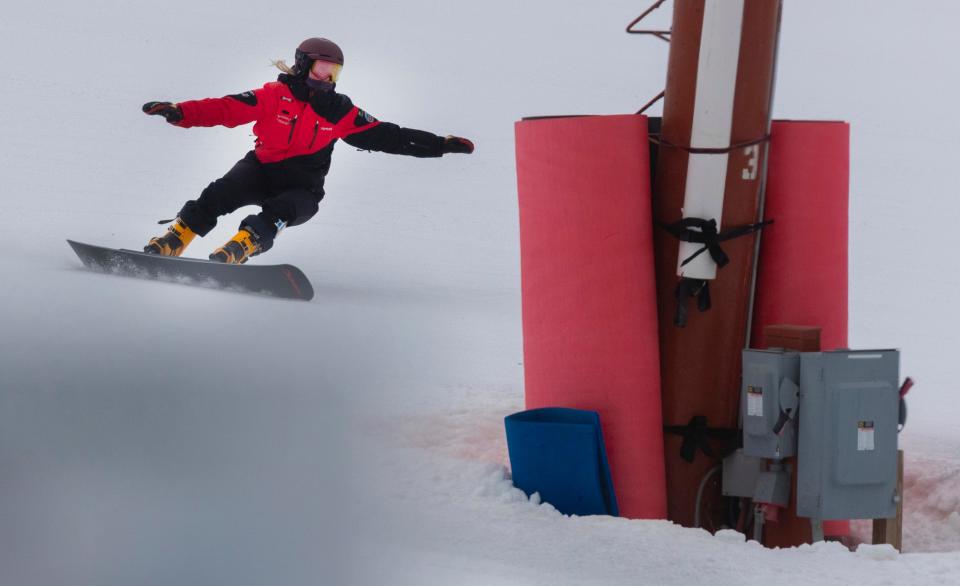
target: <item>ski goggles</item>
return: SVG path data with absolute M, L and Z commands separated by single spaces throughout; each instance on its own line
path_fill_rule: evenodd
M 319 67 L 330 70 L 325 73 L 317 72 L 318 77 L 324 78 L 327 74 L 331 76 L 333 82 L 337 81 L 342 69 L 342 65 L 334 63 L 298 50 L 296 54 L 295 66 L 296 72 L 305 77 L 315 67 Z
M 326 80 L 328 76 L 332 82 L 337 82 L 343 65 L 324 61 L 318 60 L 311 65 L 311 72 L 318 78 L 322 80 Z

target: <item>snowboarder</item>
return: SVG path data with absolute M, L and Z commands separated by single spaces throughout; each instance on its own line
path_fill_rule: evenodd
M 333 42 L 324 38 L 309 38 L 298 46 L 292 68 L 282 61 L 274 62 L 282 72 L 277 81 L 265 84 L 262 88 L 220 98 L 179 102 L 147 102 L 142 108 L 147 115 L 161 115 L 171 124 L 184 128 L 219 125 L 233 127 L 254 121 L 255 147 L 229 171 L 202 191 L 198 199 L 187 202 L 164 234 L 151 239 L 144 248 L 144 252 L 179 257 L 196 235 L 203 236 L 212 230 L 220 217 L 246 205 L 258 204 L 262 211 L 243 220 L 236 235 L 210 255 L 210 260 L 238 264 L 270 249 L 276 236 L 284 227 L 302 224 L 315 215 L 324 193 L 324 178 L 328 171 L 335 142 L 340 139 L 357 148 L 418 157 L 439 157 L 447 153 L 472 153 L 475 147 L 469 139 L 453 136 L 442 137 L 426 131 L 404 128 L 392 123 L 380 121 L 354 105 L 347 96 L 336 92 L 336 84 L 344 62 L 342 50 Z

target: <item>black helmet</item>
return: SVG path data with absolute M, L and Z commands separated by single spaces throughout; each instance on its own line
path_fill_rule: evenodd
M 343 52 L 337 44 L 330 40 L 325 38 L 311 38 L 302 42 L 298 47 L 295 54 L 295 70 L 298 75 L 305 76 L 309 71 L 314 61 L 319 60 L 338 64 L 342 66 L 344 62 Z

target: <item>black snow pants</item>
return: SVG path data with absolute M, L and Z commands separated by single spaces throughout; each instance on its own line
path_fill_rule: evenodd
M 261 251 L 269 250 L 279 230 L 285 226 L 294 226 L 304 223 L 317 213 L 319 203 L 324 196 L 323 183 L 328 164 L 319 169 L 312 166 L 293 166 L 296 162 L 261 163 L 251 150 L 221 178 L 213 182 L 202 191 L 198 199 L 189 201 L 181 209 L 179 216 L 195 233 L 203 237 L 214 228 L 219 217 L 233 212 L 246 205 L 259 205 L 262 209 L 261 213 L 246 217 L 241 223 L 240 228 L 250 228 L 260 239 Z

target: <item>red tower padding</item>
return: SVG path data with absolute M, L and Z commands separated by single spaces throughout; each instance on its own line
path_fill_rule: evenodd
M 775 222 L 764 230 L 761 239 L 751 343 L 752 347 L 767 347 L 762 331 L 767 325 L 782 324 L 821 327 L 821 349 L 828 350 L 848 346 L 848 246 L 849 124 L 842 122 L 775 121 L 772 125 L 764 215 Z M 810 528 L 808 519 L 798 519 L 792 509 L 781 514 L 778 522 L 767 524 L 764 543 L 769 546 L 791 546 L 810 541 Z M 849 523 L 845 521 L 827 521 L 824 528 L 827 535 L 849 535 Z
M 520 222 L 526 408 L 557 406 L 593 410 L 599 413 L 620 513 L 629 518 L 665 518 L 666 512 L 656 305 L 650 200 L 649 151 L 646 116 L 618 115 L 532 119 L 515 123 Z
M 772 126 L 765 208 L 765 217 L 774 219 L 774 224 L 766 228 L 762 234 L 752 333 L 752 347 L 763 347 L 762 331 L 765 326 L 775 324 L 818 326 L 822 328 L 821 346 L 824 351 L 848 346 L 848 196 L 849 174 L 849 124 L 842 122 L 775 121 Z

